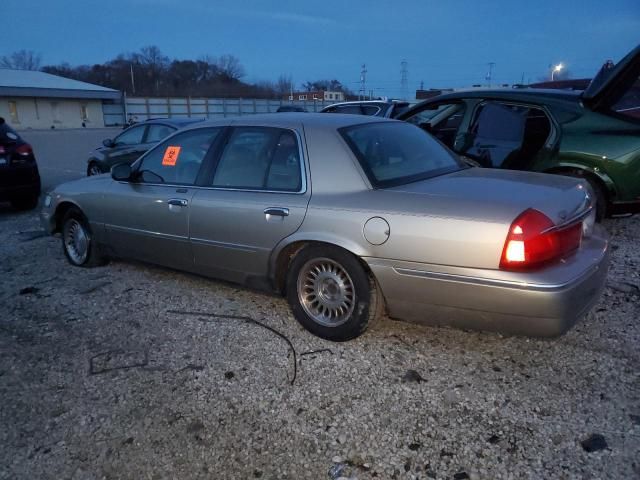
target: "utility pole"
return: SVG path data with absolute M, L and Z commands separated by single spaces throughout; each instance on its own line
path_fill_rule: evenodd
M 132 88 L 132 94 L 135 95 L 135 86 L 133 68 L 133 64 L 130 64 L 130 72 Z
M 488 86 L 491 87 L 492 73 L 494 65 L 495 67 L 495 62 L 489 62 L 488 64 L 489 68 L 488 72 L 486 76 L 486 80 L 488 81 Z
M 420 85 L 420 90 L 424 90 L 424 82 L 425 81 L 421 80 Z
M 366 72 L 367 74 L 366 65 L 362 63 L 361 69 L 361 73 L 360 80 L 361 86 L 359 92 L 358 99 L 360 100 L 362 95 L 362 99 L 366 99 Z
M 401 94 L 403 100 L 407 100 L 408 96 L 408 64 L 406 60 L 407 59 L 403 59 L 401 63 Z

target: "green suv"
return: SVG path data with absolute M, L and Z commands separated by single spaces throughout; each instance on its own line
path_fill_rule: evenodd
M 483 167 L 528 170 L 581 177 L 589 183 L 596 198 L 598 218 L 614 214 L 640 212 L 640 45 L 615 65 L 603 68 L 583 92 L 526 88 L 520 89 L 482 89 L 446 94 L 424 101 L 395 118 L 416 124 L 429 132 L 450 148 L 473 163 Z

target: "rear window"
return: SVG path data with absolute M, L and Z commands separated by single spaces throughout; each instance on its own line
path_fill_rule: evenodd
M 638 77 L 629 88 L 625 90 L 618 100 L 612 105 L 612 110 L 617 113 L 636 120 L 640 120 L 640 77 Z
M 402 122 L 383 122 L 371 123 L 342 128 L 339 131 L 359 161 L 374 187 L 381 188 L 404 184 L 429 178 L 466 168 L 461 161 L 428 134 L 416 126 Z

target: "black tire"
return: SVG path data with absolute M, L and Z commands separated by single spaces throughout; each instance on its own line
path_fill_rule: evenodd
M 107 258 L 101 252 L 99 246 L 95 244 L 89 224 L 86 218 L 79 209 L 72 207 L 65 214 L 62 221 L 61 234 L 63 251 L 67 259 L 72 265 L 80 267 L 89 268 L 103 265 L 107 262 Z M 74 243 L 74 239 L 79 238 L 80 234 L 86 240 L 79 242 L 86 246 L 82 254 L 78 254 L 78 243 Z
M 14 208 L 18 210 L 31 210 L 37 207 L 39 199 L 39 195 L 33 195 L 29 197 L 22 197 L 11 200 L 11 203 Z
M 591 189 L 592 195 L 596 202 L 596 221 L 600 222 L 607 216 L 608 210 L 608 198 L 604 189 L 600 183 L 589 175 L 582 171 L 576 170 L 578 171 L 563 172 L 564 175 L 582 179 L 586 181 Z
M 91 176 L 100 174 L 105 173 L 98 163 L 96 162 L 92 162 L 88 164 L 87 171 L 87 176 Z
M 384 309 L 384 301 L 377 283 L 365 270 L 357 258 L 345 250 L 330 245 L 314 246 L 304 247 L 293 259 L 289 266 L 286 282 L 286 296 L 295 317 L 303 327 L 315 335 L 328 340 L 340 342 L 355 338 L 362 334 L 375 319 L 382 316 Z M 344 312 L 333 325 L 330 317 L 323 317 L 326 322 L 322 323 L 314 318 L 310 311 L 314 302 L 302 302 L 299 287 L 306 277 L 304 272 L 309 272 L 310 266 L 323 264 L 323 262 L 336 268 L 352 288 L 346 288 L 349 298 L 350 308 L 344 308 Z M 313 293 L 306 294 L 317 299 L 316 304 L 320 305 L 318 296 Z M 340 296 L 342 291 L 340 286 L 336 286 L 336 293 Z M 316 292 L 312 286 L 306 286 L 309 291 Z M 329 270 L 320 273 L 330 274 Z

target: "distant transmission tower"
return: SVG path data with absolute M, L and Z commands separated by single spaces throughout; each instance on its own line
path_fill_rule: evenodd
M 361 69 L 360 84 L 361 84 L 358 96 L 359 99 L 366 99 L 366 72 L 367 74 L 366 65 L 362 63 Z
M 401 95 L 403 100 L 408 100 L 408 64 L 406 60 L 402 60 L 401 65 Z
M 488 67 L 489 67 L 487 75 L 485 77 L 488 83 L 488 87 L 491 87 L 492 76 L 493 74 L 493 69 L 495 65 L 495 62 L 488 62 Z

